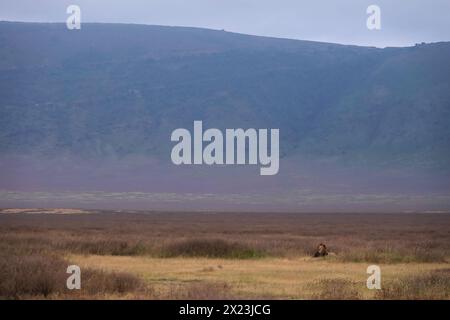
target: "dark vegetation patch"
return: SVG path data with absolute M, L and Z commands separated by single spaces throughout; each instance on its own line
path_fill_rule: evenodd
M 191 239 L 187 240 L 172 243 L 163 248 L 161 252 L 162 257 L 176 257 L 180 256 L 187 257 L 198 257 L 239 259 L 260 258 L 266 256 L 265 252 L 261 250 L 253 248 L 245 244 L 236 242 L 221 240 L 223 239 Z

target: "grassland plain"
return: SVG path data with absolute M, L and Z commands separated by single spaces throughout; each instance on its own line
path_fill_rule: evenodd
M 52 299 L 57 298 L 80 299 L 88 298 L 103 299 L 218 299 L 240 298 L 289 299 L 450 299 L 450 269 L 449 265 L 450 215 L 442 213 L 376 214 L 234 213 L 206 213 L 64 210 L 25 209 L 27 210 L 0 210 L 0 297 L 8 299 Z M 78 264 L 82 271 L 82 289 L 76 292 L 65 289 L 66 267 L 70 264 Z M 367 290 L 366 285 L 366 269 L 369 264 L 379 264 L 382 272 L 382 290 Z M 319 259 L 310 257 L 319 242 L 324 242 L 335 255 Z

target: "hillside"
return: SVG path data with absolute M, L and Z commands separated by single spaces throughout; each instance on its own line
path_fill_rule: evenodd
M 345 156 L 350 159 L 363 158 L 381 158 L 388 161 L 417 162 L 435 165 L 448 163 L 450 152 L 450 58 L 450 43 L 441 43 L 405 48 L 379 49 L 249 36 L 221 31 L 187 28 L 129 25 L 85 24 L 81 31 L 68 31 L 63 24 L 4 23 L 0 23 L 0 91 L 0 147 L 2 153 L 34 153 L 48 155 L 71 153 L 87 157 L 124 156 L 131 154 L 166 156 L 170 145 L 168 138 L 172 130 L 179 127 L 191 127 L 193 120 L 200 119 L 209 127 L 230 128 L 241 127 L 280 128 L 284 156 L 296 154 L 319 156 Z
M 169 203 L 182 203 L 193 198 L 188 194 L 174 200 L 171 192 L 218 192 L 217 196 L 197 198 L 212 205 L 223 200 L 238 206 L 265 202 L 262 208 L 301 207 L 316 208 L 315 204 L 336 210 L 336 205 L 351 202 L 357 207 L 379 205 L 417 207 L 441 209 L 449 207 L 450 129 L 450 43 L 424 44 L 406 48 L 370 48 L 304 41 L 260 37 L 194 28 L 112 24 L 83 24 L 81 31 L 68 31 L 63 24 L 44 24 L 0 22 L 0 190 L 62 191 L 132 191 L 169 192 Z M 254 166 L 242 168 L 175 167 L 170 160 L 170 132 L 181 127 L 192 129 L 193 120 L 202 120 L 205 128 L 280 128 L 280 174 L 262 181 Z M 160 200 L 159 196 L 132 194 L 130 202 L 135 206 L 143 196 L 141 208 Z M 83 207 L 93 207 L 97 194 L 83 201 Z M 30 197 L 5 193 L 4 199 Z M 248 198 L 245 194 L 254 192 L 271 193 Z M 105 195 L 108 207 L 115 195 Z M 63 194 L 54 199 L 66 199 Z M 117 207 L 123 197 L 119 195 Z M 225 196 L 236 193 L 240 196 Z

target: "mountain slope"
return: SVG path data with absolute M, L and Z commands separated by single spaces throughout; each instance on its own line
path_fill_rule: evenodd
M 406 48 L 380 49 L 250 36 L 219 31 L 190 28 L 106 24 L 83 24 L 81 31 L 68 31 L 63 24 L 2 23 L 0 27 L 0 150 L 2 155 L 33 155 L 45 157 L 60 155 L 75 155 L 87 158 L 121 158 L 133 155 L 153 157 L 169 161 L 171 132 L 178 127 L 191 128 L 194 120 L 203 120 L 204 127 L 233 128 L 280 128 L 282 157 L 338 158 L 349 162 L 380 163 L 447 168 L 450 158 L 450 43 L 438 43 Z

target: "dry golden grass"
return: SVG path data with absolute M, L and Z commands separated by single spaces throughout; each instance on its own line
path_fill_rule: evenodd
M 450 214 L 287 214 L 225 213 L 219 214 L 181 213 L 89 212 L 65 214 L 44 213 L 36 214 L 21 213 L 14 211 L 0 213 L 0 298 L 139 299 L 222 299 L 245 298 L 302 299 L 450 299 L 449 270 Z M 82 268 L 82 290 L 69 292 L 64 288 L 66 276 L 65 269 L 69 264 L 79 264 Z M 382 271 L 382 291 L 375 291 L 366 289 L 366 269 L 369 264 L 379 264 Z M 315 259 L 310 256 L 318 243 L 324 243 L 337 255 Z
M 138 275 L 148 283 L 159 295 L 164 296 L 174 287 L 182 287 L 193 283 L 216 284 L 227 283 L 231 296 L 246 298 L 301 299 L 350 299 L 357 298 L 366 299 L 379 298 L 376 291 L 366 289 L 366 275 L 367 263 L 345 263 L 330 259 L 316 259 L 308 257 L 300 258 L 270 258 L 247 260 L 199 258 L 170 258 L 166 259 L 147 257 L 106 256 L 84 255 L 71 255 L 70 260 L 85 268 L 95 267 L 110 271 L 126 272 Z M 409 263 L 407 264 L 393 264 L 381 265 L 382 271 L 382 283 L 388 284 L 402 277 L 412 279 L 424 273 L 440 270 L 448 272 L 447 265 L 440 263 Z M 330 292 L 330 286 L 332 290 L 338 292 Z

